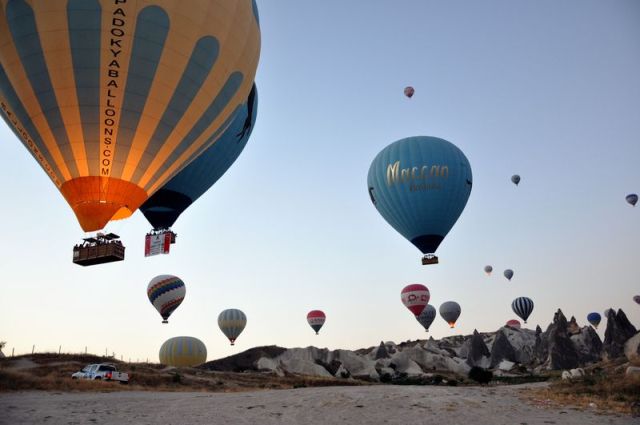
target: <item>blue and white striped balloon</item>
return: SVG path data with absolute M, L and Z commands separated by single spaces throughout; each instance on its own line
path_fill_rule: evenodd
M 523 319 L 524 323 L 527 323 L 528 318 L 532 312 L 534 307 L 534 302 L 530 298 L 526 297 L 519 297 L 512 301 L 512 309 L 516 315 Z
M 246 315 L 241 310 L 235 309 L 227 309 L 220 313 L 218 320 L 218 324 L 221 330 L 230 341 L 233 346 L 235 341 L 245 328 L 247 320 Z

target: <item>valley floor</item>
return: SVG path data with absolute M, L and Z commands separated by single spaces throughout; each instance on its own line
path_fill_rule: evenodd
M 30 392 L 0 393 L 0 424 L 65 424 L 161 424 L 165 425 L 202 424 L 389 424 L 426 423 L 488 425 L 543 425 L 547 424 L 578 425 L 631 424 L 637 419 L 626 416 L 603 416 L 594 410 L 585 411 L 569 408 L 550 407 L 543 402 L 523 396 L 524 391 L 547 384 L 527 384 L 514 386 L 474 387 L 410 386 L 376 385 L 372 386 L 307 388 L 236 393 L 178 392 L 115 392 L 103 393 L 81 392 L 74 393 Z

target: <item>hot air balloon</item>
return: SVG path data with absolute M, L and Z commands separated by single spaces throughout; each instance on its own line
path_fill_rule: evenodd
M 252 132 L 257 114 L 257 91 L 254 84 L 246 102 L 238 107 L 236 112 L 231 116 L 229 125 L 220 127 L 225 130 L 220 134 L 212 145 L 156 192 L 139 208 L 154 229 L 154 234 L 171 228 L 180 215 L 196 200 L 208 190 L 233 164 L 243 150 Z
M 196 338 L 187 336 L 178 336 L 170 339 L 163 343 L 159 352 L 159 359 L 161 364 L 174 367 L 194 367 L 206 362 L 207 352 L 206 347 L 203 342 Z
M 637 204 L 638 200 L 638 195 L 636 194 L 630 194 L 626 196 L 626 200 L 630 205 L 634 206 Z
M 515 329 L 521 329 L 521 325 L 520 321 L 513 319 L 506 322 L 505 326 Z
M 309 325 L 313 328 L 317 335 L 324 324 L 326 320 L 326 316 L 325 313 L 319 310 L 311 310 L 307 315 L 307 321 Z
M 406 88 L 405 86 L 404 92 L 405 96 L 411 99 L 415 92 L 415 89 L 411 86 L 407 86 Z
M 532 312 L 534 307 L 534 303 L 530 298 L 524 297 L 519 297 L 512 301 L 512 309 L 516 315 L 518 315 L 524 322 L 526 324 L 528 318 Z
M 419 136 L 399 140 L 384 148 L 373 160 L 368 173 L 368 187 L 371 200 L 378 211 L 390 225 L 419 249 L 424 255 L 422 264 L 434 264 L 439 261 L 434 254 L 441 242 L 453 226 L 465 207 L 472 188 L 472 174 L 470 165 L 463 152 L 450 142 L 434 137 Z
M 419 316 L 429 302 L 430 296 L 430 292 L 426 286 L 419 284 L 410 284 L 401 290 L 401 301 L 415 316 Z
M 615 314 L 615 311 L 611 308 L 609 308 L 604 311 L 604 316 L 608 319 L 609 317 L 610 312 L 611 314 Z
M 455 324 L 461 313 L 461 309 L 460 305 L 456 302 L 452 301 L 449 301 L 442 304 L 439 309 L 440 316 L 448 323 L 451 328 L 454 328 Z
M 640 295 L 635 295 L 633 298 L 634 301 L 638 304 L 640 304 Z
M 504 277 L 508 279 L 510 281 L 514 275 L 514 274 L 513 270 L 509 269 L 506 269 L 503 274 L 504 274 Z
M 511 177 L 511 181 L 517 186 L 519 183 L 521 179 L 522 178 L 518 175 L 516 174 Z
M 186 288 L 184 282 L 178 277 L 170 275 L 159 275 L 151 280 L 148 286 L 147 291 L 148 297 L 150 301 L 163 318 L 162 323 L 168 323 L 168 319 L 173 312 L 183 302 L 186 292 Z
M 596 312 L 592 312 L 587 315 L 587 319 L 590 324 L 595 328 L 597 329 L 598 326 L 601 321 L 601 316 L 600 314 Z
M 247 320 L 246 315 L 241 310 L 235 309 L 227 309 L 222 311 L 218 317 L 218 324 L 221 330 L 230 341 L 232 347 L 235 343 L 235 341 L 245 328 Z
M 487 275 L 491 275 L 493 269 L 491 265 L 488 265 L 484 267 L 484 270 Z
M 428 333 L 429 328 L 435 319 L 437 313 L 435 307 L 428 304 L 419 315 L 420 316 L 416 316 L 417 321 L 424 327 Z
M 179 3 L 173 0 L 149 0 L 144 2 L 91 0 L 46 1 L 11 0 L 3 2 L 0 15 L 0 101 L 3 118 L 44 170 L 68 202 L 85 232 L 100 230 L 111 220 L 129 217 L 147 199 L 214 142 L 218 133 L 248 96 L 254 80 L 260 52 L 260 31 L 255 0 L 227 0 Z

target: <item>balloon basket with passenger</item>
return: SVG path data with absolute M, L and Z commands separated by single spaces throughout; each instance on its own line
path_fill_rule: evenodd
M 427 265 L 438 264 L 439 262 L 439 260 L 437 256 L 433 254 L 427 254 L 422 257 L 422 265 Z
M 145 235 L 145 257 L 153 256 L 161 254 L 170 254 L 170 245 L 177 243 L 176 242 L 177 234 L 168 228 L 165 229 L 155 229 Z
M 103 234 L 105 233 L 98 233 L 95 237 L 84 238 L 82 243 L 74 246 L 73 251 L 73 263 L 83 266 L 87 266 L 119 261 L 123 261 L 125 257 L 125 247 L 120 240 L 119 236 L 113 233 Z

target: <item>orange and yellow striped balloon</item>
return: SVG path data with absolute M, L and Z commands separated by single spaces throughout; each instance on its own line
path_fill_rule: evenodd
M 72 208 L 85 231 L 100 230 L 109 220 L 128 217 L 152 194 L 217 139 L 230 122 L 234 112 L 246 100 L 253 83 L 260 53 L 260 28 L 255 0 L 0 0 L 0 105 L 3 118 L 51 178 Z

